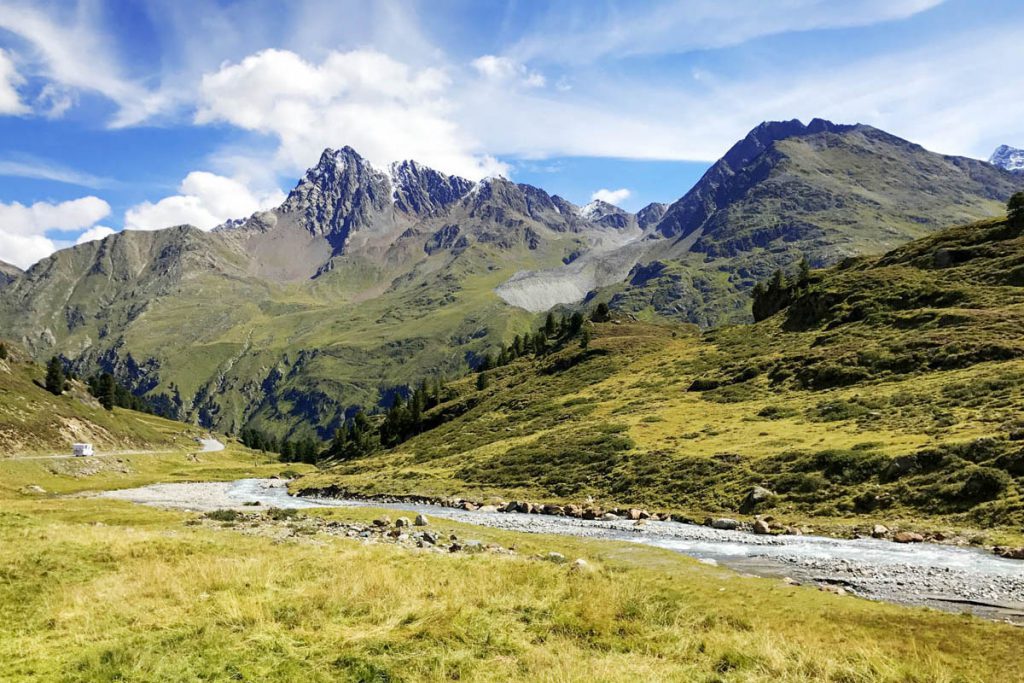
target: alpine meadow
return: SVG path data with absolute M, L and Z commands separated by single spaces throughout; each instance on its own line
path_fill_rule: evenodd
M 979 6 L 966 0 L 739 2 L 341 2 L 12 0 L 0 9 L 0 603 L 0 679 L 14 681 L 793 681 L 947 683 L 1024 681 L 1024 105 L 1015 72 L 1024 59 L 1024 10 L 1010 0 Z

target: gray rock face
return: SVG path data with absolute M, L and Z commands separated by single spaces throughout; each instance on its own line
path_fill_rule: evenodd
M 1007 145 L 1000 145 L 993 153 L 988 162 L 993 165 L 1008 171 L 1019 174 L 1024 174 L 1024 149 L 1013 148 Z
M 391 185 L 388 177 L 375 169 L 353 149 L 347 146 L 338 150 L 326 149 L 316 166 L 308 170 L 304 177 L 291 192 L 279 211 L 284 214 L 297 214 L 303 227 L 314 235 L 329 237 L 336 250 L 341 250 L 350 233 L 359 227 L 369 225 L 376 215 L 383 214 L 391 208 Z
M 0 289 L 1 289 L 23 275 L 23 271 L 18 267 L 0 260 Z

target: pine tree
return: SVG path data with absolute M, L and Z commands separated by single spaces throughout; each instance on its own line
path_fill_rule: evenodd
M 591 340 L 591 332 L 588 327 L 584 327 L 581 332 L 579 344 L 580 348 L 583 349 L 587 349 Z
M 798 283 L 803 284 L 807 283 L 810 277 L 811 266 L 805 254 L 801 259 L 798 265 Z
M 547 337 L 553 337 L 556 332 L 556 325 L 555 318 L 553 312 L 549 311 L 547 314 L 544 325 L 543 332 Z
M 547 334 L 543 331 L 538 331 L 533 338 L 533 351 L 538 356 L 547 352 Z
M 489 385 L 489 377 L 486 373 L 482 373 L 478 374 L 476 384 L 476 389 L 481 391 L 487 389 Z
M 591 316 L 591 320 L 594 322 L 608 322 L 610 319 L 610 311 L 607 303 L 601 302 L 597 306 Z
M 1007 204 L 1007 215 L 1011 226 L 1018 227 L 1024 227 L 1024 191 L 1020 191 L 1011 196 Z
M 53 356 L 47 364 L 47 368 L 45 382 L 45 388 L 50 392 L 58 396 L 62 394 L 64 387 L 64 379 L 63 366 L 60 360 L 57 356 Z
M 572 314 L 569 323 L 568 336 L 575 336 L 582 328 L 584 320 L 582 313 L 577 311 Z
M 108 373 L 103 373 L 100 377 L 98 383 L 98 390 L 96 396 L 102 407 L 108 410 L 112 410 L 115 404 L 116 396 L 115 388 L 116 384 L 112 375 Z

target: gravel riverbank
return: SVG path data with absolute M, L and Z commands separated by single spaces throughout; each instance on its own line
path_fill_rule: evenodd
M 283 481 L 250 479 L 231 482 L 160 484 L 133 489 L 104 492 L 101 496 L 161 507 L 205 511 L 227 508 L 254 510 L 254 506 L 296 509 L 330 506 L 379 506 L 517 532 L 555 534 L 641 543 L 673 550 L 748 574 L 780 578 L 894 603 L 928 606 L 949 611 L 963 611 L 1024 624 L 1024 562 L 1000 558 L 980 550 L 927 543 L 900 544 L 878 539 L 838 539 L 816 536 L 762 535 L 666 521 L 588 520 L 554 516 L 460 510 L 436 505 L 290 497 Z

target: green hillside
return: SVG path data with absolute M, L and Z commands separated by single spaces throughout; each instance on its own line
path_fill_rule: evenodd
M 1004 221 L 992 220 L 946 230 L 876 258 L 857 259 L 770 287 L 757 301 L 767 318 L 753 325 L 728 327 L 701 334 L 696 328 L 620 320 L 593 325 L 594 337 L 585 350 L 573 344 L 553 355 L 524 358 L 490 372 L 490 387 L 480 391 L 471 377 L 456 386 L 459 396 L 434 411 L 459 416 L 384 453 L 347 462 L 298 483 L 300 488 L 338 487 L 369 493 L 416 493 L 579 502 L 590 495 L 609 504 L 638 504 L 693 513 L 736 511 L 751 486 L 765 486 L 777 494 L 767 509 L 782 515 L 908 517 L 1017 529 L 1024 523 L 1024 340 L 1024 236 Z
M 92 442 L 98 451 L 116 451 L 167 448 L 174 446 L 185 448 L 199 431 L 186 425 L 143 413 L 116 407 L 111 411 L 105 410 L 80 381 L 69 381 L 63 395 L 57 396 L 43 388 L 45 369 L 29 359 L 23 352 L 5 343 L 6 358 L 0 358 L 0 458 L 29 454 L 69 454 L 71 444 L 77 441 Z

